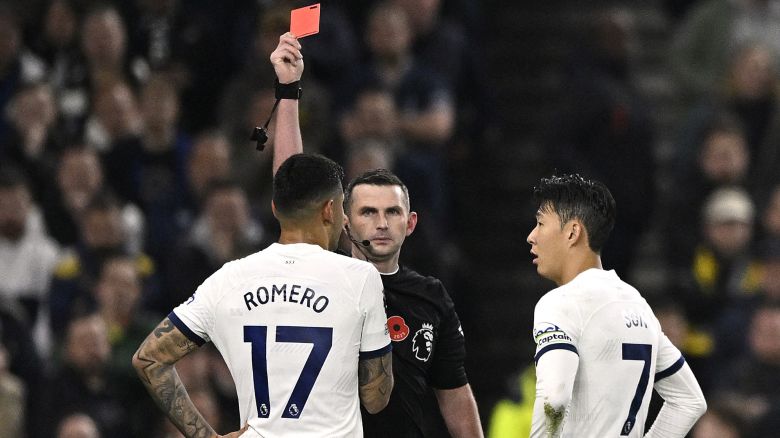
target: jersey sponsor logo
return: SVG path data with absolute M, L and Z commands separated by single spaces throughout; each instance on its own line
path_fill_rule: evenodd
M 416 332 L 412 341 L 412 349 L 417 359 L 426 362 L 429 360 L 432 353 L 434 339 L 433 328 L 432 324 L 423 323 L 421 329 Z
M 410 328 L 405 322 L 404 318 L 400 316 L 390 316 L 387 321 L 387 329 L 389 332 L 390 339 L 395 342 L 400 342 L 406 339 L 410 332 Z
M 550 323 L 543 322 L 536 325 L 533 330 L 533 334 L 534 340 L 538 347 L 548 344 L 563 343 L 571 343 L 572 339 L 557 325 Z

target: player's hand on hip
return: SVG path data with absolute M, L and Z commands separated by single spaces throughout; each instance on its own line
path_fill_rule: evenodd
M 216 435 L 212 438 L 236 438 L 240 436 L 245 432 L 247 431 L 249 427 L 248 423 L 246 424 L 245 424 L 243 428 L 237 431 L 235 431 L 225 435 Z
M 303 72 L 304 66 L 301 46 L 296 37 L 291 33 L 288 32 L 280 36 L 279 43 L 276 49 L 270 54 L 270 60 L 273 66 L 279 82 L 283 84 L 291 83 L 300 80 Z

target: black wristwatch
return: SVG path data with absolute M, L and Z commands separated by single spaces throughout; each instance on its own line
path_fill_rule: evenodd
M 279 83 L 278 79 L 275 79 L 274 88 L 275 86 L 275 99 L 289 99 L 298 100 L 302 95 L 302 90 L 300 85 L 300 81 L 296 81 L 288 84 L 283 84 Z

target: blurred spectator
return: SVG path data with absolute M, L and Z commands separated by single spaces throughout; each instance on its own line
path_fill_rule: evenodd
M 52 90 L 48 85 L 41 83 L 22 87 L 10 102 L 7 109 L 10 124 L 9 137 L 5 139 L 8 146 L 0 151 L 0 162 L 9 162 L 17 164 L 31 180 L 33 192 L 37 200 L 41 199 L 45 187 L 48 182 L 56 155 L 59 151 L 60 145 L 59 138 L 61 134 L 56 123 L 58 115 Z
M 340 120 L 339 133 L 340 139 L 343 143 L 339 151 L 333 151 L 328 155 L 338 157 L 345 165 L 349 179 L 360 174 L 364 170 L 379 168 L 394 169 L 397 157 L 405 151 L 405 139 L 399 132 L 400 114 L 392 94 L 389 90 L 369 87 L 360 91 L 351 107 L 343 114 Z M 377 164 L 373 167 L 369 167 L 372 162 Z
M 12 437 L 25 436 L 24 421 L 26 417 L 25 407 L 27 397 L 32 396 L 27 391 L 23 381 L 8 371 L 9 362 L 8 355 L 1 341 L 0 344 L 0 436 L 7 437 Z
M 772 186 L 770 193 L 761 217 L 762 235 L 771 238 L 780 239 L 780 184 Z
M 64 122 L 63 131 L 59 134 L 69 140 L 74 139 L 81 129 L 76 120 L 85 111 L 86 103 L 85 96 L 78 93 L 74 94 L 69 87 L 75 83 L 78 67 L 80 62 L 79 41 L 79 33 L 81 21 L 81 2 L 74 0 L 53 0 L 48 2 L 42 11 L 40 27 L 36 32 L 31 46 L 39 57 L 46 63 L 48 71 L 46 79 L 54 91 L 58 112 L 62 113 Z
M 482 140 L 482 132 L 495 121 L 492 109 L 492 96 L 485 64 L 481 62 L 476 49 L 461 23 L 443 15 L 442 0 L 394 0 L 406 13 L 411 25 L 414 57 L 429 66 L 451 86 L 455 95 L 458 121 L 455 128 L 458 132 L 453 139 L 461 143 L 473 142 Z M 472 14 L 467 18 L 471 24 L 479 21 L 480 17 Z
M 84 138 L 88 145 L 102 153 L 107 153 L 122 147 L 117 144 L 123 142 L 137 142 L 142 128 L 142 119 L 134 92 L 125 82 L 115 81 L 94 90 L 92 94 L 92 109 L 86 121 Z M 121 186 L 116 189 L 121 190 Z
M 62 334 L 70 318 L 74 315 L 95 309 L 95 302 L 92 292 L 103 264 L 108 258 L 118 255 L 127 254 L 133 257 L 145 282 L 144 301 L 146 307 L 157 309 L 160 304 L 157 287 L 156 268 L 151 258 L 142 252 L 131 252 L 130 243 L 123 219 L 121 207 L 115 197 L 104 191 L 95 195 L 88 203 L 79 221 L 79 242 L 60 262 L 56 269 L 50 292 L 51 326 L 55 334 Z
M 764 196 L 764 186 L 780 181 L 776 169 L 780 164 L 777 143 L 780 138 L 780 102 L 777 57 L 767 47 L 758 45 L 748 45 L 735 53 L 725 85 L 702 99 L 690 113 L 683 126 L 682 137 L 677 149 L 675 160 L 683 167 L 691 167 L 697 144 L 700 144 L 724 113 L 733 115 L 743 130 L 750 160 L 750 177 L 748 182 L 755 193 L 760 196 Z
M 751 252 L 751 241 L 753 233 L 754 213 L 754 205 L 747 193 L 743 190 L 732 187 L 717 189 L 707 199 L 703 207 L 702 222 L 702 240 L 696 248 L 690 264 L 690 284 L 686 288 L 684 298 L 688 316 L 695 324 L 709 325 L 715 322 L 725 308 L 736 299 L 756 292 L 759 286 L 759 268 Z
M 30 188 L 23 175 L 13 168 L 0 169 L 0 276 L 3 280 L 0 284 L 0 295 L 15 301 L 25 309 L 27 321 L 32 325 L 36 323 L 39 313 L 46 302 L 51 277 L 57 263 L 58 245 L 48 236 L 40 213 L 32 200 Z
M 121 82 L 127 82 L 135 85 L 144 81 L 149 76 L 148 65 L 142 60 L 138 58 L 130 60 L 127 51 L 127 32 L 124 20 L 113 6 L 105 4 L 95 7 L 87 12 L 82 23 L 81 45 L 86 71 L 83 79 L 88 91 L 94 92 L 114 83 Z
M 99 95 L 109 92 L 115 84 L 130 84 L 135 87 L 148 77 L 148 66 L 141 60 L 130 61 L 127 56 L 127 37 L 124 21 L 115 8 L 109 4 L 90 4 L 84 14 L 79 29 L 79 52 L 76 59 L 67 63 L 72 66 L 64 75 L 65 83 L 60 85 L 59 101 L 71 141 L 79 140 L 84 132 L 89 144 L 95 143 L 103 147 L 107 146 L 106 134 L 100 128 L 109 130 L 109 127 L 103 127 L 93 121 L 84 126 L 90 113 L 106 113 L 106 118 L 110 117 L 109 110 L 91 108 L 103 103 L 104 96 Z M 125 113 L 117 111 L 115 118 L 125 117 Z M 125 109 L 117 102 L 116 110 Z
M 399 134 L 400 119 L 401 115 L 391 92 L 386 89 L 368 87 L 359 92 L 349 110 L 345 112 L 341 118 L 339 132 L 342 139 L 345 143 L 345 156 L 349 157 L 350 153 L 356 149 L 356 144 L 370 140 L 382 142 L 387 146 L 389 154 L 393 156 L 401 152 L 404 148 L 404 137 Z
M 44 373 L 44 368 L 34 344 L 31 330 L 23 310 L 15 303 L 4 298 L 0 298 L 0 343 L 3 347 L 5 352 L 5 364 L 7 371 L 23 380 L 26 405 L 18 407 L 26 413 L 24 418 L 25 428 L 31 436 L 38 436 L 40 424 L 41 401 L 39 395 L 44 386 L 42 380 Z
M 675 35 L 672 50 L 671 64 L 677 75 L 684 94 L 700 98 L 715 91 L 722 81 L 729 61 L 738 48 L 750 43 L 760 43 L 772 49 L 775 54 L 780 54 L 780 3 L 774 0 L 705 0 L 694 6 Z
M 15 93 L 26 84 L 40 81 L 45 76 L 45 64 L 25 48 L 22 38 L 22 24 L 18 15 L 9 3 L 1 3 L 0 8 L 0 108 L 6 108 Z M 7 145 L 9 124 L 7 116 L 4 112 L 0 117 L 0 157 L 3 157 L 3 150 Z
M 143 87 L 141 97 L 142 130 L 138 134 L 120 137 L 103 157 L 109 184 L 123 198 L 138 204 L 145 214 L 148 225 L 147 243 L 150 253 L 159 260 L 161 249 L 178 234 L 175 217 L 187 192 L 186 167 L 191 148 L 191 139 L 179 127 L 179 96 L 169 81 L 163 76 L 153 76 Z
M 136 372 L 131 365 L 132 356 L 139 346 L 158 323 L 160 318 L 147 313 L 142 307 L 143 289 L 142 281 L 136 261 L 131 257 L 125 256 L 109 257 L 103 264 L 93 292 L 97 305 L 97 312 L 102 318 L 108 328 L 108 337 L 111 348 L 111 358 L 109 365 L 113 375 L 113 384 L 117 387 L 125 400 L 134 400 L 133 409 L 126 414 L 131 418 L 137 436 L 139 432 L 148 432 L 148 426 L 140 427 L 149 419 L 158 416 L 158 410 L 144 387 L 138 379 Z
M 229 141 L 223 134 L 217 131 L 206 131 L 197 136 L 194 142 L 191 153 L 187 162 L 187 178 L 189 190 L 188 208 L 194 213 L 198 213 L 201 209 L 210 185 L 215 181 L 230 177 L 231 171 L 231 159 Z
M 413 55 L 412 48 L 412 29 L 406 13 L 399 7 L 389 2 L 383 2 L 376 4 L 369 17 L 366 37 L 369 55 L 358 89 L 375 84 L 390 90 L 393 94 L 400 112 L 399 132 L 406 137 L 411 144 L 423 149 L 438 149 L 447 144 L 453 133 L 455 117 L 455 110 L 450 86 L 445 79 L 435 72 L 423 66 L 422 62 Z
M 173 308 L 193 294 L 199 285 L 226 262 L 244 257 L 261 249 L 271 242 L 266 235 L 261 225 L 251 217 L 247 198 L 240 186 L 230 181 L 215 181 L 209 185 L 205 197 L 202 211 L 193 225 L 185 241 L 173 251 L 167 278 L 169 283 L 165 288 L 169 294 L 169 308 Z
M 731 390 L 751 399 L 752 403 L 761 406 L 758 413 L 758 418 L 753 419 L 759 428 L 764 427 L 772 422 L 777 426 L 778 418 L 772 418 L 778 411 L 780 400 L 777 390 L 780 386 L 780 336 L 780 303 L 765 302 L 759 306 L 751 319 L 750 325 L 745 332 L 750 350 L 748 355 L 735 358 L 723 378 L 719 381 L 724 390 Z
M 153 317 L 144 312 L 141 306 L 143 288 L 142 281 L 136 262 L 132 257 L 124 256 L 109 257 L 103 264 L 93 292 L 97 303 L 97 311 L 108 327 L 108 335 L 112 353 L 111 365 L 112 369 L 122 376 L 125 381 L 133 384 L 137 383 L 137 375 L 131 364 L 132 355 L 150 332 L 159 323 L 159 318 Z
M 48 187 L 43 203 L 45 219 L 52 236 L 63 246 L 75 246 L 78 241 L 78 224 L 88 204 L 104 187 L 104 172 L 96 150 L 80 145 L 76 145 L 65 148 L 59 157 L 54 184 Z M 133 252 L 139 252 L 143 243 L 144 227 L 144 218 L 142 212 L 133 203 L 125 203 L 121 208 L 121 215 L 128 238 L 129 249 Z
M 101 434 L 114 437 L 132 437 L 132 430 L 128 423 L 129 413 L 135 407 L 122 399 L 122 387 L 115 385 L 110 365 L 111 351 L 105 322 L 97 315 L 79 316 L 69 323 L 63 349 L 61 366 L 52 378 L 47 388 L 48 402 L 45 418 L 51 421 L 49 437 L 54 433 L 54 429 L 59 422 L 68 415 L 79 412 L 84 412 L 93 418 L 99 427 Z
M 237 68 L 230 45 L 230 41 L 233 24 L 228 16 L 228 9 L 245 6 L 249 2 L 239 2 L 238 6 L 220 3 L 173 0 L 138 0 L 118 3 L 128 26 L 128 53 L 134 63 L 145 65 L 153 73 L 161 73 L 170 79 L 170 84 L 182 95 L 182 124 L 185 129 L 193 132 L 211 125 L 216 115 L 214 102 L 218 100 L 223 85 L 227 80 L 229 73 Z
M 345 179 L 349 181 L 357 177 L 368 170 L 379 169 L 393 169 L 394 157 L 391 146 L 376 140 L 365 140 L 355 145 L 349 154 L 345 166 Z
M 760 273 L 759 288 L 757 293 L 738 298 L 725 310 L 724 314 L 717 323 L 716 337 L 717 341 L 718 358 L 724 363 L 736 357 L 741 357 L 748 353 L 748 347 L 744 341 L 744 334 L 741 329 L 749 327 L 751 319 L 757 308 L 764 302 L 773 302 L 780 303 L 780 239 L 771 239 L 763 241 L 758 247 L 757 254 L 757 260 L 760 265 Z
M 669 215 L 666 219 L 666 231 L 670 237 L 667 242 L 667 259 L 674 268 L 686 266 L 691 259 L 696 245 L 700 238 L 703 203 L 712 192 L 721 187 L 734 186 L 749 187 L 750 171 L 750 157 L 744 133 L 735 119 L 725 115 L 713 121 L 699 148 L 695 164 L 685 163 L 677 170 L 675 189 L 670 195 Z
M 615 271 L 622 276 L 630 276 L 636 250 L 641 237 L 648 226 L 655 207 L 655 162 L 653 153 L 654 135 L 649 105 L 637 91 L 631 69 L 631 45 L 635 35 L 632 16 L 625 11 L 613 10 L 593 15 L 583 47 L 578 47 L 566 68 L 564 81 L 568 98 L 563 110 L 547 128 L 552 131 L 552 162 L 559 173 L 579 173 L 602 182 L 610 188 L 617 204 L 619 218 L 603 251 L 604 266 Z
M 100 438 L 101 435 L 95 422 L 92 418 L 85 414 L 81 413 L 74 413 L 62 419 L 57 428 L 57 433 L 56 438 Z
M 48 66 L 47 82 L 55 89 L 60 89 L 68 84 L 67 76 L 73 67 L 78 55 L 78 40 L 81 21 L 81 3 L 77 0 L 51 0 L 43 7 L 40 28 L 31 46 L 36 53 Z

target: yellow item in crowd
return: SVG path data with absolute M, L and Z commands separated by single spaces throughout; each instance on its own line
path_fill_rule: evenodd
M 531 430 L 533 411 L 535 396 L 535 389 L 536 379 L 534 366 L 530 364 L 519 376 L 518 381 L 520 397 L 518 401 L 507 398 L 500 400 L 494 408 L 490 419 L 487 436 L 489 438 L 528 438 Z

